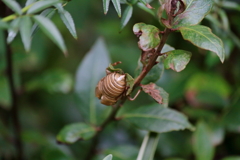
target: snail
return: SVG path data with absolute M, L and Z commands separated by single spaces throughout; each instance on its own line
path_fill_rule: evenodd
M 100 99 L 102 104 L 109 106 L 113 105 L 120 99 L 124 96 L 127 96 L 128 99 L 132 101 L 135 100 L 141 91 L 140 89 L 134 97 L 135 98 L 131 98 L 129 95 L 131 92 L 133 85 L 131 87 L 130 82 L 131 80 L 133 83 L 134 79 L 132 78 L 131 78 L 129 74 L 125 73 L 120 69 L 116 69 L 112 67 L 122 62 L 116 62 L 112 64 L 106 69 L 106 73 L 107 75 L 100 80 L 97 85 L 95 89 L 95 94 L 98 99 Z M 129 79 L 130 77 L 130 81 Z M 128 78 L 128 82 L 127 80 Z
M 112 72 L 108 70 L 108 67 L 106 70 L 107 75 L 101 79 L 98 83 L 96 87 L 95 92 L 96 97 L 100 99 L 102 104 L 109 105 L 114 105 L 123 95 L 123 94 L 126 90 L 126 76 L 124 73 Z M 111 65 L 113 65 L 113 66 L 118 64 L 122 62 L 117 62 Z

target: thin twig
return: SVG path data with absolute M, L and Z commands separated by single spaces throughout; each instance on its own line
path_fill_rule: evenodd
M 94 139 L 93 137 L 92 143 L 90 147 L 89 152 L 87 155 L 85 160 L 91 160 L 94 156 L 95 151 L 96 153 L 96 148 L 99 140 L 99 136 L 101 132 L 105 129 L 106 126 L 115 120 L 115 117 L 118 111 L 125 102 L 127 98 L 128 97 L 124 97 L 121 101 L 114 106 L 112 111 L 106 120 L 99 126 L 99 130 L 95 135 Z M 165 29 L 165 30 L 162 37 L 159 45 L 153 56 L 151 58 L 149 63 L 146 67 L 136 79 L 135 78 L 134 85 L 134 89 L 139 85 L 141 81 L 147 74 L 156 63 L 155 63 L 159 55 L 158 53 L 162 50 L 163 47 L 166 42 L 168 36 L 171 31 L 170 29 Z
M 112 122 L 116 120 L 115 117 L 118 111 L 125 102 L 127 98 L 128 97 L 124 97 L 121 101 L 114 106 L 113 105 L 113 109 L 110 114 L 107 118 L 98 128 L 98 133 L 97 131 L 93 139 L 92 138 L 92 142 L 87 155 L 85 159 L 86 160 L 90 160 L 95 156 L 96 150 L 97 145 L 99 140 L 100 134 L 105 128 L 108 125 Z
M 17 152 L 17 159 L 19 160 L 23 160 L 23 147 L 21 139 L 21 128 L 19 120 L 19 115 L 17 103 L 17 96 L 16 89 L 14 84 L 13 69 L 13 62 L 12 53 L 9 43 L 8 45 L 6 41 L 7 37 L 7 33 L 5 30 L 5 43 L 6 53 L 5 51 L 6 57 L 6 63 L 7 65 L 6 72 L 9 84 L 12 102 L 11 105 L 11 109 L 10 113 L 12 117 L 13 126 L 14 130 L 15 137 L 14 138 L 15 147 Z M 9 15 L 9 13 L 7 12 L 11 11 L 1 2 L 0 4 L 1 8 L 0 7 L 1 12 L 0 13 L 2 17 Z
M 17 96 L 16 89 L 14 84 L 13 71 L 12 54 L 12 52 L 9 45 L 7 45 L 6 57 L 7 63 L 7 75 L 9 83 L 11 95 L 12 101 L 11 110 L 11 114 L 13 122 L 15 137 L 15 146 L 17 150 L 17 154 L 18 160 L 23 160 L 23 145 L 21 139 L 21 127 L 19 119 L 19 112 L 17 102 Z
M 142 71 L 139 76 L 135 79 L 134 83 L 133 90 L 137 88 L 136 87 L 140 85 L 140 84 L 143 79 L 156 63 L 157 58 L 161 55 L 161 50 L 163 49 L 164 45 L 166 42 L 169 35 L 173 30 L 166 28 L 165 28 L 164 32 L 161 32 L 162 34 L 161 40 L 158 47 L 151 57 L 150 58 L 149 62 L 142 70 Z M 113 109 L 110 115 L 109 116 L 103 123 L 99 128 L 99 130 L 96 134 L 93 140 L 88 154 L 86 158 L 86 160 L 91 160 L 94 156 L 95 151 L 99 140 L 99 136 L 106 126 L 115 120 L 115 117 L 117 113 L 120 108 L 125 102 L 127 98 L 128 97 L 123 97 L 120 102 L 121 103 L 117 103 L 117 104 Z M 170 25 L 172 23 L 174 16 L 174 12 L 176 9 L 176 5 L 178 1 L 179 0 L 172 0 L 171 3 L 171 7 L 170 16 L 168 20 Z
M 23 147 L 21 139 L 21 128 L 19 120 L 19 113 L 17 103 L 17 96 L 16 89 L 14 84 L 13 71 L 12 54 L 12 52 L 9 45 L 6 45 L 7 50 L 6 51 L 7 70 L 7 75 L 10 89 L 12 102 L 11 107 L 11 114 L 13 122 L 15 137 L 15 146 L 17 150 L 17 154 L 18 160 L 23 160 Z

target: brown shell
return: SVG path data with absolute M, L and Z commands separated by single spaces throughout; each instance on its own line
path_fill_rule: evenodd
M 121 97 L 125 90 L 126 86 L 126 78 L 124 74 L 114 73 L 116 72 L 108 74 L 106 77 L 105 77 L 100 80 L 97 85 L 95 90 L 95 94 L 100 100 L 101 98 L 101 103 L 107 105 L 111 105 L 115 104 L 118 99 L 121 98 Z

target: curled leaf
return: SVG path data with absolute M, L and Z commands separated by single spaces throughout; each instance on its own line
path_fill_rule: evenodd
M 133 30 L 134 34 L 138 36 L 140 36 L 139 39 L 138 45 L 141 50 L 145 51 L 149 51 L 156 48 L 159 45 L 160 41 L 159 32 L 160 32 L 158 28 L 152 25 L 147 25 L 143 23 L 138 23 L 134 25 Z
M 169 106 L 168 105 L 168 99 L 169 95 L 165 90 L 158 86 L 154 83 L 152 83 L 145 85 L 141 85 L 142 88 L 144 92 L 148 94 L 153 98 L 160 104 L 161 104 L 165 107 Z
M 114 68 L 114 66 L 121 63 L 121 61 L 117 61 L 119 62 L 116 62 L 113 64 L 110 63 L 108 67 L 107 68 L 108 71 L 113 72 L 117 72 L 121 74 L 123 74 L 124 73 L 122 69 L 120 68 Z
M 126 74 L 126 78 L 127 86 L 129 87 L 127 91 L 126 95 L 129 95 L 132 91 L 134 84 L 134 78 L 133 80 L 132 76 L 127 73 Z
M 184 26 L 196 25 L 196 24 L 200 23 L 205 16 L 209 13 L 213 5 L 213 1 L 211 0 L 188 0 L 187 3 L 186 9 L 180 14 L 179 14 L 174 18 L 172 27 L 174 28 L 178 28 Z

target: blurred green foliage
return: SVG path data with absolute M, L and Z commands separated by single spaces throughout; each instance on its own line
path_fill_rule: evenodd
M 22 138 L 24 143 L 25 155 L 27 159 L 60 160 L 71 160 L 75 159 L 82 160 L 87 154 L 92 140 L 80 141 L 71 145 L 58 144 L 55 137 L 64 126 L 71 123 L 82 121 L 84 116 L 79 108 L 79 104 L 73 89 L 76 83 L 81 84 L 81 79 L 75 78 L 79 64 L 96 40 L 101 37 L 105 40 L 112 62 L 123 61 L 119 66 L 126 72 L 134 75 L 140 53 L 137 44 L 137 39 L 132 32 L 132 27 L 134 23 L 142 22 L 155 25 L 162 29 L 157 19 L 152 18 L 152 15 L 135 6 L 132 17 L 124 29 L 120 32 L 120 21 L 112 3 L 107 15 L 104 15 L 102 1 L 88 0 L 73 0 L 64 7 L 72 16 L 76 26 L 78 39 L 76 40 L 72 37 L 58 15 L 54 15 L 52 19 L 64 38 L 68 51 L 68 57 L 64 56 L 54 43 L 39 30 L 34 35 L 30 52 L 26 54 L 19 35 L 14 40 L 11 44 L 14 58 L 14 76 L 19 95 L 18 102 L 20 110 L 20 119 L 22 126 Z M 213 32 L 222 38 L 226 49 L 226 59 L 223 64 L 218 60 L 216 55 L 200 49 L 182 40 L 180 33 L 173 33 L 168 40 L 168 44 L 178 49 L 185 49 L 192 52 L 191 60 L 185 70 L 179 73 L 169 70 L 165 70 L 157 84 L 169 93 L 170 107 L 183 113 L 189 117 L 191 122 L 197 127 L 196 132 L 183 131 L 160 134 L 155 159 L 174 160 L 240 160 L 240 154 L 240 59 L 238 37 L 240 38 L 239 3 L 232 1 L 238 9 L 234 9 L 234 5 L 227 8 L 223 5 L 229 1 L 219 1 L 210 15 L 219 20 L 224 18 L 217 15 L 219 8 L 225 12 L 229 22 L 221 20 L 219 26 L 205 19 L 202 23 L 213 27 Z M 101 139 L 97 145 L 97 151 L 96 160 L 101 160 L 109 154 L 113 154 L 113 160 L 134 160 L 146 131 L 138 130 L 130 125 L 120 121 L 114 123 L 106 128 L 101 135 Z M 12 145 L 13 135 L 13 130 L 9 123 L 9 116 L 7 112 L 11 103 L 10 94 L 5 72 L 5 46 L 3 42 L 4 33 L 0 29 L 0 159 L 12 160 L 16 151 Z M 134 102 L 127 102 L 120 112 L 126 112 L 132 108 L 155 103 L 153 99 L 142 92 Z M 154 8 L 158 8 L 159 3 L 155 0 L 151 4 Z M 90 75 L 92 71 L 86 71 L 86 76 Z M 20 4 L 24 4 L 25 0 L 19 0 Z

